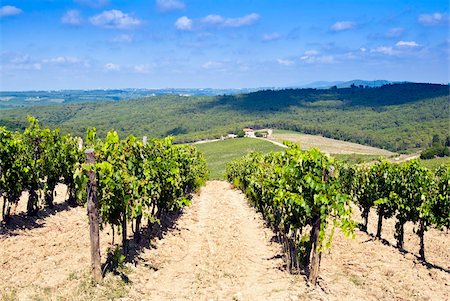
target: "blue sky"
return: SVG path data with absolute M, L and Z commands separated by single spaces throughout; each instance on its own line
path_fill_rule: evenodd
M 359 79 L 373 80 L 378 79 L 442 83 L 449 81 L 449 1 L 363 0 L 346 1 L 260 0 L 74 0 L 2 0 L 0 6 L 1 43 L 0 90 L 127 88 L 154 88 L 177 87 L 206 88 L 274 87 L 302 84 L 311 82 Z

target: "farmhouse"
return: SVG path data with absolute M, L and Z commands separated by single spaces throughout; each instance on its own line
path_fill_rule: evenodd
M 256 137 L 255 134 L 254 130 L 251 128 L 244 128 L 243 130 L 245 134 L 245 137 Z

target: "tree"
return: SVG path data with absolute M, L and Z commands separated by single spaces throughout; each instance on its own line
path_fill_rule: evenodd
M 433 135 L 431 143 L 431 146 L 441 146 L 441 142 L 440 138 L 438 134 L 434 134 L 436 135 Z

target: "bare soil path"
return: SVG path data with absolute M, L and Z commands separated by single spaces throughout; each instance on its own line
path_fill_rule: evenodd
M 253 209 L 248 206 L 243 195 L 236 190 L 232 190 L 229 183 L 221 181 L 211 181 L 201 190 L 199 195 L 178 222 L 178 229 L 160 241 L 156 250 L 148 250 L 140 257 L 151 264 L 152 269 L 137 269 L 129 276 L 133 284 L 129 296 L 133 300 L 143 298 L 147 300 L 298 300 L 304 293 L 305 286 L 299 286 L 303 281 L 300 276 L 289 275 L 283 268 L 283 261 L 280 257 L 280 246 L 271 242 L 273 233 L 265 227 L 263 222 Z

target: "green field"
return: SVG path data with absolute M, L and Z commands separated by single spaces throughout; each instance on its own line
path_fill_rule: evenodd
M 437 168 L 441 165 L 445 165 L 450 167 L 450 157 L 438 157 L 440 158 L 436 158 L 427 160 L 421 160 L 421 164 L 426 167 L 432 170 L 438 169 Z
M 195 145 L 200 151 L 204 153 L 206 158 L 208 167 L 210 171 L 210 175 L 209 179 L 224 179 L 224 175 L 227 164 L 234 159 L 239 158 L 250 152 L 261 152 L 265 153 L 273 151 L 282 151 L 283 148 L 261 139 L 245 138 L 239 138 L 235 139 L 227 139 L 222 141 L 218 141 L 196 144 Z M 332 156 L 338 160 L 350 164 L 357 164 L 367 162 L 375 161 L 383 157 L 382 156 L 376 155 L 352 154 L 333 154 Z M 427 160 L 421 160 L 421 164 L 430 169 L 434 170 L 443 164 L 449 166 L 450 166 L 450 157 L 446 157 L 444 158 L 438 158 Z
M 224 175 L 227 163 L 234 159 L 237 159 L 250 152 L 257 151 L 261 152 L 280 151 L 282 150 L 282 148 L 267 141 L 250 138 L 238 138 L 236 139 L 231 139 L 220 141 L 204 143 L 195 145 L 199 150 L 205 154 L 209 170 L 210 170 L 210 179 L 224 179 Z
M 362 163 L 375 161 L 381 158 L 385 158 L 383 156 L 377 155 L 354 154 L 353 154 L 333 154 L 332 156 L 338 160 L 345 163 L 352 164 L 360 164 Z

